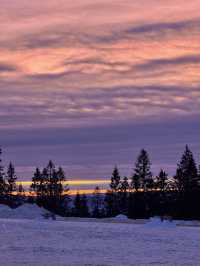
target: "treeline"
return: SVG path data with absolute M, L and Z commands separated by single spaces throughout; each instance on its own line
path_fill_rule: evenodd
M 22 186 L 16 184 L 17 178 L 13 164 L 9 164 L 7 171 L 4 171 L 0 158 L 0 199 L 2 203 L 15 207 L 25 201 L 35 203 L 46 208 L 54 213 L 64 216 L 89 217 L 94 217 L 98 218 L 107 217 L 112 217 L 123 214 L 133 219 L 144 218 L 148 218 L 153 216 L 168 217 L 175 219 L 200 219 L 200 172 L 193 155 L 193 154 L 187 145 L 177 167 L 176 173 L 173 177 L 169 177 L 165 170 L 161 169 L 157 176 L 153 176 L 151 169 L 151 162 L 148 153 L 143 148 L 137 158 L 131 177 L 122 177 L 116 165 L 111 175 L 109 188 L 105 194 L 101 193 L 100 187 L 96 187 L 92 195 L 78 194 L 74 196 L 70 196 L 70 190 L 62 167 L 56 168 L 53 162 L 49 161 L 48 165 L 42 169 L 37 168 L 32 178 L 32 183 L 30 187 L 30 192 L 34 195 L 27 197 Z

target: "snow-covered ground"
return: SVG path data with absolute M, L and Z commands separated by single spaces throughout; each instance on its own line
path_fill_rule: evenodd
M 113 266 L 132 265 L 136 266 L 149 265 L 169 265 L 174 266 L 178 265 L 182 266 L 184 265 L 188 266 L 192 265 L 196 266 L 200 265 L 199 253 L 200 247 L 200 227 L 192 227 L 168 226 L 168 223 L 161 224 L 158 220 L 154 220 L 146 224 L 124 223 L 125 219 L 113 219 L 115 223 L 110 220 L 99 222 L 87 219 L 68 219 L 65 221 L 18 219 L 0 219 L 0 265 L 4 266 L 19 266 L 26 265 L 31 266 L 35 265 L 48 266 Z
M 0 203 L 0 218 L 19 219 L 38 219 L 43 220 L 45 216 L 50 216 L 50 212 L 46 210 L 43 208 L 38 207 L 36 204 L 25 204 L 15 209 L 11 209 L 11 208 L 5 205 L 1 205 Z

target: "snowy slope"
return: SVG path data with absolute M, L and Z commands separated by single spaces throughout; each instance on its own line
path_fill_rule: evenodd
M 199 253 L 200 241 L 200 229 L 195 227 L 182 227 L 154 226 L 119 223 L 106 223 L 90 222 L 70 221 L 52 221 L 0 219 L 0 237 L 1 241 L 0 250 L 0 265 L 11 266 L 20 266 L 24 265 L 33 266 L 37 265 L 46 266 L 65 266 L 113 266 L 132 265 L 136 266 L 153 265 L 187 266 L 192 265 L 196 266 L 200 265 Z
M 19 219 L 44 219 L 44 215 L 49 214 L 51 213 L 49 212 L 43 208 L 38 207 L 36 204 L 30 204 L 26 203 L 28 204 L 24 204 L 15 209 L 11 209 L 11 208 L 5 205 L 0 204 L 0 218 Z

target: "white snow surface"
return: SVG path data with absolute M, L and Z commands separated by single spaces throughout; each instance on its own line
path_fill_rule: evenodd
M 161 221 L 160 217 L 152 217 L 154 218 L 150 218 L 150 219 L 146 224 L 146 226 L 151 227 L 175 227 L 176 225 L 177 224 L 173 221 L 165 220 Z
M 11 208 L 5 205 L 0 205 L 0 218 L 19 219 L 44 219 L 44 215 L 46 214 L 50 214 L 50 212 L 49 212 L 43 208 L 38 207 L 36 204 L 29 204 L 27 203 L 15 209 L 11 209 Z
M 152 226 L 145 224 L 126 223 L 120 222 L 99 222 L 92 219 L 81 220 L 72 218 L 65 221 L 18 219 L 0 219 L 0 237 L 1 241 L 0 248 L 0 265 L 4 266 L 21 266 L 25 265 L 32 266 L 38 265 L 43 266 L 137 266 L 157 265 L 178 266 L 200 265 L 199 255 L 200 239 L 200 227 L 188 227 L 176 226 L 172 227 L 164 226 Z
M 116 216 L 115 219 L 115 220 L 119 220 L 119 221 L 123 220 L 127 220 L 128 218 L 126 215 L 120 214 Z

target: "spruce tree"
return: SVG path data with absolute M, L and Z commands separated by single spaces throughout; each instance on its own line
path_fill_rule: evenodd
M 57 188 L 56 185 L 58 181 L 57 174 L 56 176 L 56 171 L 54 163 L 50 160 L 45 170 L 46 170 L 47 184 L 47 191 L 48 197 L 52 199 L 56 196 L 57 192 Z
M 65 210 L 64 211 L 64 206 L 67 206 L 67 202 L 69 198 L 67 197 L 67 193 L 69 189 L 66 183 L 64 187 L 63 183 L 66 182 L 65 174 L 62 168 L 60 167 L 57 169 L 52 161 L 49 161 L 47 167 L 42 170 L 42 172 L 37 168 L 32 179 L 32 183 L 31 187 L 34 192 L 36 193 L 37 197 L 37 202 L 41 205 L 50 209 L 53 211 L 56 211 L 60 213 L 64 214 Z M 65 191 L 65 196 L 64 194 Z
M 15 173 L 15 169 L 12 163 L 10 161 L 9 167 L 8 165 L 7 176 L 7 183 L 8 181 L 7 191 L 10 196 L 17 190 L 17 184 L 16 186 L 17 177 Z
M 90 215 L 89 213 L 88 202 L 87 198 L 85 194 L 81 195 L 81 216 L 84 217 L 89 217 Z
M 129 187 L 130 189 L 128 178 L 125 176 L 121 182 L 120 184 L 119 193 L 119 209 L 120 213 L 127 215 L 128 207 L 128 203 Z
M 122 184 L 120 174 L 118 169 L 116 165 L 115 168 L 113 170 L 111 177 L 110 190 L 108 190 L 106 194 L 104 199 L 105 207 L 106 216 L 111 217 L 115 216 L 120 213 L 120 192 Z M 125 183 L 124 184 L 125 186 Z
M 65 193 L 66 196 L 68 191 L 69 191 L 69 187 L 67 183 L 66 184 L 66 179 L 64 169 L 63 171 L 62 167 L 59 167 L 57 173 L 57 177 L 58 181 L 57 179 L 58 192 L 60 196 L 61 196 L 64 191 Z M 65 183 L 63 186 L 64 181 Z
M 158 188 L 163 192 L 165 190 L 167 183 L 168 176 L 166 172 L 162 169 L 161 169 L 158 176 L 157 175 L 156 182 L 157 188 Z
M 139 188 L 146 190 L 147 187 L 151 184 L 152 184 L 152 174 L 150 169 L 151 167 L 151 163 L 149 157 L 149 156 L 146 150 L 142 149 L 139 155 L 135 164 L 134 173 L 132 177 L 132 186 L 137 192 Z
M 89 213 L 87 201 L 87 198 L 85 194 L 81 195 L 80 195 L 78 191 L 74 199 L 74 206 L 73 215 L 77 217 L 89 217 Z
M 174 177 L 176 181 L 179 191 L 184 192 L 189 192 L 193 190 L 196 190 L 199 186 L 199 182 L 198 171 L 195 160 L 193 156 L 193 154 L 189 148 L 188 145 L 186 145 L 185 150 L 178 165 L 175 177 Z
M 92 216 L 96 218 L 98 218 L 102 217 L 102 198 L 100 188 L 97 186 L 94 191 L 93 193 L 92 200 Z
M 193 156 L 193 154 L 187 145 L 186 145 L 185 149 L 177 168 L 175 179 L 177 185 L 178 193 L 177 201 L 176 202 L 174 215 L 176 218 L 187 219 L 199 219 L 200 215 L 199 210 L 199 179 L 198 172 L 195 160 Z
M 111 190 L 108 190 L 106 193 L 104 200 L 105 211 L 105 215 L 108 217 L 113 217 L 117 215 L 118 213 L 116 206 L 116 198 L 114 194 Z
M 125 176 L 121 182 L 120 187 L 120 192 L 127 193 L 130 187 L 129 184 L 128 178 Z
M 117 192 L 119 189 L 121 177 L 120 176 L 119 171 L 117 167 L 118 166 L 116 166 L 113 171 L 111 178 L 111 180 L 110 187 L 113 192 Z
M 31 191 L 33 191 L 35 195 L 34 196 L 36 197 L 36 201 L 39 205 L 43 205 L 44 200 L 45 202 L 45 197 L 47 193 L 47 180 L 46 175 L 47 177 L 46 169 L 43 169 L 42 173 L 39 168 L 36 168 L 34 175 L 32 179 L 32 183 L 30 187 Z
M 40 185 L 42 180 L 41 179 L 41 173 L 39 168 L 36 168 L 35 173 L 34 171 L 34 175 L 32 179 L 32 183 L 30 189 L 31 187 L 31 190 L 35 192 L 36 196 L 39 196 L 40 192 Z
M 76 196 L 75 196 L 73 204 L 74 204 L 73 213 L 74 216 L 76 217 L 80 217 L 81 209 L 81 197 L 79 192 L 77 192 Z

